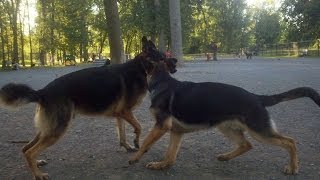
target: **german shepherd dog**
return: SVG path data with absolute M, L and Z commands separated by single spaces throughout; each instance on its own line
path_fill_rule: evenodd
M 49 177 L 47 173 L 42 173 L 38 167 L 39 163 L 36 159 L 38 155 L 48 147 L 54 144 L 65 132 L 71 119 L 77 114 L 94 115 L 100 115 L 114 117 L 117 119 L 117 126 L 120 142 L 120 146 L 123 146 L 128 151 L 133 151 L 139 147 L 139 139 L 141 132 L 141 128 L 140 124 L 134 116 L 132 110 L 138 105 L 145 95 L 147 91 L 147 76 L 151 73 L 155 63 L 154 61 L 165 58 L 164 54 L 158 51 L 152 42 L 143 37 L 142 39 L 143 51 L 132 60 L 122 64 L 89 68 L 67 74 L 56 79 L 40 90 L 35 90 L 24 84 L 16 84 L 10 83 L 2 87 L 0 91 L 0 102 L 5 105 L 14 107 L 33 102 L 38 104 L 36 109 L 35 118 L 35 125 L 37 129 L 37 133 L 34 139 L 21 149 L 35 178 L 39 180 L 48 179 Z M 133 126 L 135 135 L 134 144 L 135 148 L 129 145 L 126 141 L 125 129 L 123 119 Z
M 253 53 L 248 51 L 246 51 L 245 54 L 247 59 L 252 59 Z
M 237 148 L 229 152 L 217 156 L 218 160 L 225 161 L 232 159 L 250 150 L 252 147 L 251 143 L 245 138 L 244 133 L 246 131 L 255 139 L 263 143 L 273 144 L 281 147 L 289 151 L 290 159 L 289 165 L 285 167 L 284 173 L 289 174 L 298 174 L 298 160 L 295 142 L 292 138 L 283 136 L 277 131 L 274 123 L 269 117 L 266 107 L 274 105 L 281 102 L 303 97 L 309 97 L 320 107 L 320 96 L 314 89 L 306 87 L 301 87 L 282 93 L 274 95 L 257 95 L 249 92 L 239 87 L 226 84 L 209 82 L 198 83 L 190 82 L 181 82 L 171 77 L 165 70 L 175 66 L 169 67 L 164 63 L 159 63 L 152 73 L 148 83 L 151 99 L 151 111 L 155 118 L 155 124 L 153 128 L 146 137 L 140 149 L 129 159 L 129 164 L 136 163 L 151 147 L 154 143 L 158 140 L 168 131 L 170 131 L 170 142 L 163 161 L 157 162 L 152 162 L 146 165 L 147 168 L 154 169 L 161 169 L 169 167 L 175 163 L 177 154 L 181 143 L 182 136 L 186 133 L 208 128 L 215 127 L 219 129 L 223 134 L 237 144 Z

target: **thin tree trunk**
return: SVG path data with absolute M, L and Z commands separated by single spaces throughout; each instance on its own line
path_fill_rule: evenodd
M 50 57 L 51 55 L 50 59 L 51 58 L 52 65 L 55 65 L 55 53 L 54 38 L 55 22 L 55 18 L 54 14 L 55 16 L 54 10 L 55 12 L 55 3 L 53 0 L 51 3 L 51 11 L 50 15 L 51 21 L 50 27 L 51 25 L 50 32 L 50 46 L 51 52 Z
M 84 32 L 83 37 L 84 35 L 85 40 L 84 38 L 83 47 L 83 51 L 84 61 L 87 62 L 89 58 L 88 47 L 89 42 L 88 41 L 88 28 L 86 24 L 88 23 L 85 23 Z
M 12 49 L 10 44 L 9 41 L 10 43 L 9 39 L 8 30 L 5 26 L 5 33 L 6 41 L 7 42 L 6 45 L 7 52 L 6 50 L 7 54 L 7 59 L 6 64 L 8 60 L 9 61 L 10 61 L 12 53 Z
M 83 56 L 83 43 L 81 41 L 80 45 L 79 50 L 80 48 L 80 62 L 82 62 Z
M 30 20 L 30 16 L 29 11 L 27 11 L 28 15 L 27 13 L 28 23 L 28 29 L 29 39 L 30 55 L 30 60 L 31 66 L 32 68 L 34 64 L 33 59 L 32 43 L 32 38 L 31 29 Z M 29 0 L 26 1 L 27 9 L 29 9 Z
M 118 11 L 117 0 L 104 0 L 104 5 L 106 18 L 107 22 L 108 32 L 109 41 L 110 49 L 110 53 L 111 63 L 116 64 L 123 62 L 120 60 L 124 60 L 123 50 L 121 39 L 121 35 L 120 22 L 119 15 Z
M 0 24 L 0 32 L 1 42 L 2 58 L 2 69 L 5 69 L 6 68 L 6 64 L 5 49 L 5 42 L 4 33 L 4 29 L 2 24 Z
M 178 65 L 182 65 L 182 58 L 183 54 L 182 49 L 182 43 L 181 24 L 180 5 L 180 0 L 169 0 L 169 5 L 170 21 L 171 37 L 171 41 L 172 53 L 173 57 L 177 58 L 178 60 Z
M 46 57 L 46 53 L 44 49 L 44 45 L 43 43 L 45 39 L 43 30 L 40 30 L 39 47 L 39 53 L 40 57 L 39 57 L 41 65 L 43 66 L 45 65 Z M 40 16 L 41 22 L 42 20 L 43 22 L 46 17 L 47 12 L 46 14 L 45 0 L 40 0 L 41 8 Z
M 101 59 L 101 55 L 102 51 L 103 48 L 107 37 L 107 33 L 105 32 L 101 32 L 100 37 L 101 37 L 100 40 L 99 45 L 99 49 L 98 56 L 99 54 L 99 59 Z
M 156 26 L 157 26 L 156 28 L 158 31 L 158 48 L 161 52 L 165 52 L 166 51 L 165 47 L 164 38 L 164 30 L 163 30 L 161 25 L 160 27 L 161 22 L 159 21 L 161 21 L 161 17 L 159 15 L 161 11 L 161 5 L 159 0 L 154 0 L 154 2 L 156 13 L 155 18 L 156 16 L 156 23 L 157 21 Z
M 17 18 L 20 2 L 20 0 L 16 0 L 14 3 L 14 0 L 11 0 L 12 5 L 13 9 L 13 21 L 12 25 L 13 35 L 13 59 L 12 63 L 15 64 L 19 62 L 19 58 L 18 45 L 18 30 L 17 23 L 18 19 Z
M 24 52 L 25 54 L 24 49 L 24 35 L 23 30 L 24 32 L 23 28 L 24 29 L 22 25 L 23 23 L 21 19 L 21 16 L 20 19 L 20 36 L 21 50 L 21 61 L 23 66 L 25 67 L 25 59 Z

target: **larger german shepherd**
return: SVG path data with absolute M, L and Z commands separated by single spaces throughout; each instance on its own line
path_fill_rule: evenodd
M 158 51 L 153 43 L 145 38 L 142 39 L 143 51 L 133 59 L 123 64 L 90 68 L 81 70 L 67 74 L 56 79 L 40 90 L 34 90 L 27 85 L 10 83 L 2 87 L 0 91 L 0 102 L 7 106 L 17 106 L 28 103 L 33 102 L 38 104 L 35 115 L 35 125 L 37 129 L 36 137 L 25 146 L 22 150 L 29 166 L 35 178 L 40 180 L 49 178 L 47 173 L 42 173 L 37 166 L 36 157 L 44 150 L 55 143 L 64 134 L 71 119 L 76 113 L 90 115 L 99 115 L 116 117 L 119 136 L 121 146 L 125 147 L 128 151 L 132 151 L 139 147 L 139 139 L 141 132 L 141 126 L 134 116 L 132 111 L 141 101 L 147 91 L 147 77 L 152 72 L 154 61 L 165 58 L 164 54 Z M 134 143 L 135 148 L 130 146 L 126 141 L 123 119 L 134 127 L 135 138 Z
M 216 127 L 227 137 L 234 141 L 239 146 L 232 151 L 218 156 L 218 160 L 225 161 L 232 159 L 250 150 L 252 147 L 251 143 L 245 139 L 244 132 L 248 131 L 251 136 L 260 142 L 272 144 L 279 146 L 287 150 L 290 156 L 290 161 L 288 166 L 286 166 L 284 172 L 287 174 L 294 174 L 298 173 L 298 160 L 295 143 L 294 139 L 284 136 L 277 132 L 275 124 L 269 117 L 266 107 L 274 105 L 281 102 L 303 97 L 309 97 L 320 107 L 320 95 L 314 90 L 307 87 L 301 87 L 279 94 L 267 96 L 253 94 L 239 87 L 220 83 L 206 82 L 201 83 L 187 82 L 181 82 L 171 77 L 166 71 L 174 66 L 169 67 L 164 63 L 159 63 L 152 73 L 148 82 L 151 99 L 151 111 L 154 115 L 156 121 L 154 127 L 147 136 L 138 152 L 129 160 L 130 164 L 136 163 L 149 148 L 168 131 L 170 131 L 170 142 L 164 160 L 157 162 L 150 162 L 146 167 L 153 169 L 160 169 L 168 167 L 174 164 L 181 142 L 183 134 L 202 129 L 207 129 L 211 127 Z

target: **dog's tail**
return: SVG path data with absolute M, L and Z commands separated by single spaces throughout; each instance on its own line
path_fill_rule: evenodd
M 40 99 L 37 93 L 38 92 L 34 90 L 30 87 L 24 84 L 18 84 L 11 83 L 7 84 L 0 89 L 0 105 L 2 104 L 9 107 L 15 107 L 32 102 L 39 102 Z
M 271 95 L 258 95 L 259 98 L 263 105 L 267 107 L 268 106 L 272 106 L 281 102 L 295 99 L 304 97 L 308 97 L 311 98 L 320 108 L 320 96 L 318 92 L 311 88 L 307 87 L 299 87 L 279 94 Z

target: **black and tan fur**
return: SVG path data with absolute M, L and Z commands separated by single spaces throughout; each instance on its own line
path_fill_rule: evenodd
M 138 152 L 129 160 L 130 165 L 137 162 L 150 147 L 168 131 L 170 131 L 170 141 L 167 151 L 163 160 L 159 162 L 152 162 L 146 165 L 150 169 L 160 169 L 168 167 L 175 163 L 177 154 L 181 143 L 182 136 L 186 133 L 208 128 L 215 127 L 220 130 L 223 134 L 237 144 L 237 148 L 229 152 L 217 156 L 218 160 L 225 161 L 232 159 L 250 150 L 252 147 L 251 143 L 245 138 L 244 133 L 246 131 L 255 139 L 261 142 L 279 146 L 287 150 L 290 156 L 289 164 L 284 171 L 287 174 L 294 174 L 298 173 L 298 160 L 296 146 L 294 139 L 282 135 L 277 131 L 273 121 L 269 117 L 266 107 L 274 105 L 281 102 L 302 97 L 310 97 L 320 107 L 320 96 L 316 91 L 310 88 L 306 87 L 297 88 L 283 93 L 269 96 L 253 94 L 239 87 L 220 83 L 206 82 L 201 83 L 187 82 L 181 82 L 171 77 L 166 71 L 167 65 L 159 63 L 153 72 L 148 83 L 152 103 L 150 108 L 156 120 L 154 127 L 147 136 Z
M 252 59 L 253 53 L 248 51 L 246 51 L 245 54 L 247 59 Z
M 121 146 L 125 147 L 128 151 L 132 151 L 139 147 L 139 139 L 141 132 L 141 128 L 140 124 L 134 116 L 132 111 L 140 102 L 147 92 L 147 80 L 148 74 L 152 72 L 154 61 L 165 57 L 163 53 L 157 51 L 153 43 L 144 37 L 142 41 L 143 47 L 143 51 L 133 59 L 123 64 L 89 68 L 67 74 L 56 79 L 40 90 L 35 90 L 27 85 L 10 83 L 4 86 L 0 91 L 0 102 L 7 106 L 17 106 L 28 103 L 33 102 L 38 104 L 36 109 L 35 118 L 35 125 L 37 129 L 36 137 L 25 146 L 22 150 L 29 166 L 35 178 L 40 180 L 49 178 L 47 174 L 41 172 L 37 166 L 36 158 L 43 150 L 57 142 L 60 137 L 65 133 L 70 121 L 75 114 L 96 115 L 115 117 L 117 120 L 117 128 Z M 136 135 L 134 141 L 134 147 L 131 147 L 126 141 L 124 124 L 123 119 L 133 126 Z

